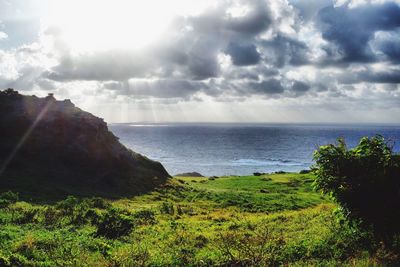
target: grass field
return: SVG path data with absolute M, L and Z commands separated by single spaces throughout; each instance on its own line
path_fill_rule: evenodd
M 310 265 L 317 266 L 341 265 L 356 266 L 377 266 L 382 264 L 376 255 L 371 256 L 361 244 L 367 244 L 368 235 L 357 231 L 347 225 L 340 224 L 334 214 L 335 204 L 312 189 L 313 175 L 288 173 L 253 176 L 206 178 L 176 177 L 164 186 L 150 193 L 129 199 L 108 200 L 99 198 L 83 199 L 72 197 L 62 201 L 43 203 L 16 201 L 11 194 L 3 194 L 0 204 L 0 266 L 209 266 L 277 266 L 281 265 L 298 266 Z

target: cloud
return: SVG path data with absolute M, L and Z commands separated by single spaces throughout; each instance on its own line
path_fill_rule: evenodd
M 372 68 L 365 68 L 361 70 L 355 71 L 349 72 L 351 73 L 346 72 L 339 76 L 338 77 L 338 81 L 342 84 L 360 84 L 364 83 L 379 84 L 400 84 L 400 67 L 392 67 L 386 66 L 385 70 L 376 70 Z
M 238 66 L 246 66 L 259 63 L 261 57 L 254 44 L 248 42 L 249 38 L 254 38 L 269 28 L 273 22 L 270 7 L 263 0 L 255 0 L 251 1 L 224 1 L 206 12 L 193 16 L 176 18 L 165 37 L 163 41 L 149 46 L 143 51 L 138 51 L 134 49 L 112 49 L 105 51 L 82 53 L 75 55 L 69 51 L 63 51 L 58 64 L 47 73 L 45 77 L 58 81 L 84 80 L 115 81 L 121 81 L 131 78 L 157 77 L 162 78 L 186 78 L 196 80 L 203 80 L 220 76 L 220 68 L 218 56 L 224 52 L 230 55 L 234 64 Z M 236 16 L 229 13 L 231 2 L 244 5 L 247 9 L 244 15 Z M 46 30 L 46 34 L 53 38 L 54 43 L 62 43 L 62 32 Z
M 310 85 L 307 84 L 307 83 L 300 81 L 294 81 L 292 88 L 292 90 L 298 93 L 302 93 L 306 92 L 310 89 Z
M 296 66 L 307 64 L 309 62 L 308 47 L 304 42 L 297 40 L 291 38 L 280 34 L 271 40 L 266 41 L 262 41 L 262 44 L 265 49 L 265 53 L 266 61 L 280 68 L 288 64 Z
M 314 18 L 322 8 L 333 5 L 332 4 L 332 0 L 289 0 L 290 4 L 291 4 L 295 7 L 296 7 L 300 15 L 303 19 L 304 21 L 308 21 L 314 19 Z
M 265 31 L 273 24 L 273 20 L 270 8 L 264 0 L 254 0 L 246 1 L 243 0 L 239 1 L 222 1 L 214 8 L 206 10 L 206 12 L 197 16 L 191 17 L 186 21 L 193 26 L 194 30 L 200 33 L 207 33 L 205 34 L 216 33 L 238 37 L 244 37 L 248 38 L 259 34 Z M 243 13 L 245 14 L 235 15 L 229 12 L 231 7 L 235 5 L 235 4 L 241 6 L 241 8 L 247 10 Z
M 137 97 L 144 97 L 167 98 L 190 98 L 192 95 L 201 90 L 206 90 L 207 88 L 206 84 L 199 82 L 192 82 L 185 80 L 177 80 L 163 79 L 152 81 L 153 80 L 133 79 L 128 81 L 122 82 L 113 82 L 105 83 L 104 86 L 105 89 L 112 90 L 118 95 L 133 95 Z
M 150 58 L 142 54 L 124 50 L 109 50 L 111 51 L 97 52 L 92 54 L 88 53 L 83 55 L 75 56 L 68 54 L 61 57 L 57 65 L 51 69 L 51 71 L 44 74 L 45 77 L 56 81 L 87 80 L 95 80 L 99 81 L 116 80 L 125 80 L 133 77 L 144 76 L 150 68 L 151 65 Z
M 380 31 L 375 33 L 375 37 L 371 44 L 373 48 L 379 52 L 381 52 L 386 56 L 386 60 L 395 63 L 400 63 L 400 30 L 396 30 L 394 31 Z
M 11 87 L 27 91 L 35 89 L 40 89 L 45 90 L 54 89 L 53 83 L 44 78 L 41 77 L 46 68 L 46 63 L 45 65 L 46 58 L 34 44 L 30 46 L 25 46 L 9 51 L 0 50 L 0 88 L 6 88 Z
M 270 11 L 268 6 L 264 1 L 258 0 L 250 1 L 251 5 L 248 5 L 249 11 L 243 16 L 236 17 L 228 16 L 225 22 L 226 24 L 226 28 L 235 32 L 240 33 L 244 35 L 255 35 L 263 32 L 269 27 L 272 22 Z M 246 3 L 245 1 L 241 3 Z
M 389 31 L 400 27 L 400 6 L 392 2 L 369 5 L 364 5 L 353 8 L 344 5 L 337 7 L 326 7 L 319 11 L 319 17 L 322 23 L 320 24 L 323 38 L 333 44 L 328 46 L 325 50 L 330 57 L 338 57 L 340 62 L 351 63 L 365 63 L 377 61 L 377 57 L 370 48 L 369 42 L 373 37 L 375 32 L 380 31 Z
M 231 58 L 234 65 L 239 66 L 245 66 L 258 64 L 261 58 L 260 54 L 257 50 L 256 46 L 253 44 L 243 44 L 243 45 L 232 42 L 227 46 L 226 52 Z
M 373 72 L 369 71 L 361 72 L 358 76 L 361 82 L 362 81 L 372 83 L 379 83 L 396 84 L 400 84 L 400 69 L 395 70 L 397 71 L 389 71 Z
M 284 92 L 284 88 L 282 85 L 280 80 L 276 79 L 271 79 L 263 81 L 256 83 L 250 83 L 249 86 L 253 91 L 254 92 L 258 94 L 267 94 L 265 95 L 279 94 Z
M 157 41 L 143 47 L 108 47 L 82 50 L 68 42 L 68 37 L 64 30 L 56 25 L 39 24 L 40 12 L 35 15 L 29 15 L 29 8 L 24 7 L 24 1 L 17 0 L 15 8 L 21 8 L 22 16 L 14 8 L 6 7 L 7 11 L 1 10 L 4 3 L 0 3 L 0 16 L 3 20 L 0 24 L 0 86 L 20 88 L 33 93 L 51 90 L 84 104 L 87 98 L 105 101 L 122 103 L 141 102 L 149 106 L 158 104 L 167 105 L 185 102 L 201 105 L 205 103 L 249 103 L 247 107 L 252 107 L 252 103 L 280 103 L 296 107 L 309 105 L 312 101 L 314 107 L 320 110 L 344 110 L 345 104 L 336 107 L 328 102 L 339 102 L 361 107 L 368 111 L 368 105 L 377 109 L 383 107 L 376 103 L 382 102 L 396 110 L 395 103 L 399 104 L 400 65 L 400 1 L 366 0 L 343 1 L 317 0 L 224 0 L 215 2 L 203 12 L 176 15 L 166 31 Z M 134 34 L 126 25 L 113 29 L 129 36 Z
M 0 41 L 5 40 L 9 37 L 8 36 L 5 32 L 0 31 Z

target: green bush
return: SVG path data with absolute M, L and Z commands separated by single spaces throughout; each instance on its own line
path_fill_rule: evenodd
M 133 218 L 123 211 L 115 208 L 110 208 L 100 219 L 97 223 L 97 235 L 107 237 L 105 238 L 115 239 L 130 234 L 134 227 L 134 223 Z
M 24 224 L 33 223 L 37 223 L 38 221 L 37 216 L 39 212 L 39 209 L 35 208 L 29 208 L 25 209 L 21 209 L 17 210 L 17 215 L 14 221 L 18 224 Z
M 157 221 L 155 217 L 155 213 L 151 210 L 145 209 L 146 210 L 141 210 L 135 213 L 134 215 L 135 221 L 137 224 L 146 225 L 152 225 L 156 224 Z
M 111 204 L 107 202 L 107 201 L 102 198 L 98 197 L 94 197 L 86 199 L 83 201 L 87 203 L 89 207 L 94 208 L 102 209 L 106 209 L 111 207 Z
M 386 243 L 390 243 L 392 239 L 396 234 L 400 234 L 400 158 L 398 154 L 394 154 L 391 148 L 380 135 L 372 138 L 362 138 L 357 146 L 352 149 L 348 149 L 343 139 L 339 139 L 337 144 L 333 144 L 322 146 L 315 152 L 314 157 L 316 163 L 314 167 L 316 175 L 315 187 L 324 193 L 330 195 L 340 206 L 347 218 L 356 222 L 360 221 L 363 228 L 368 229 L 371 225 L 376 237 Z
M 174 215 L 175 213 L 174 205 L 170 202 L 164 202 L 161 204 L 160 211 L 163 215 L 164 214 Z
M 0 208 L 5 208 L 9 206 L 9 205 L 14 203 L 18 201 L 19 199 L 18 193 L 10 192 L 12 191 L 8 191 L 0 194 Z
M 55 208 L 51 206 L 47 207 L 46 207 L 42 213 L 43 215 L 43 224 L 47 226 L 57 226 L 60 222 L 62 220 L 63 216 L 61 212 Z
M 96 209 L 107 209 L 111 207 L 111 205 L 103 199 L 95 197 L 91 198 L 79 199 L 70 195 L 68 198 L 64 200 L 57 203 L 56 207 L 61 213 L 65 217 L 69 218 L 71 224 L 78 225 L 83 225 L 90 222 L 97 222 L 99 215 Z
M 63 214 L 68 216 L 72 216 L 74 211 L 76 207 L 80 202 L 76 197 L 72 196 L 68 196 L 65 200 L 60 201 L 56 204 L 56 208 L 62 211 Z

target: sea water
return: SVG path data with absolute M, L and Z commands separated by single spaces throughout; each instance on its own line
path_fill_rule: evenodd
M 135 151 L 162 163 L 169 173 L 173 175 L 181 173 L 195 171 L 207 176 L 236 175 L 247 175 L 257 172 L 272 172 L 279 171 L 296 172 L 310 167 L 313 163 L 313 152 L 321 145 L 335 142 L 338 137 L 344 137 L 349 147 L 355 146 L 363 136 L 373 136 L 379 134 L 385 137 L 387 141 L 393 145 L 395 151 L 400 151 L 400 125 L 330 124 L 152 124 L 127 123 L 123 124 L 111 124 L 110 129 L 120 140 L 123 144 Z

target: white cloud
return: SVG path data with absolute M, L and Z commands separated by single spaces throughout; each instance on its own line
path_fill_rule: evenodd
M 82 3 L 74 0 L 72 5 L 68 0 L 63 2 L 64 7 L 53 13 L 53 17 L 63 12 L 63 18 L 44 17 L 45 11 L 35 11 L 36 16 L 44 16 L 38 37 L 33 43 L 1 49 L 2 42 L 8 42 L 13 33 L 7 28 L 0 30 L 0 87 L 14 87 L 29 94 L 46 94 L 51 89 L 59 98 L 70 98 L 79 105 L 111 121 L 132 120 L 149 120 L 282 121 L 308 121 L 373 120 L 400 121 L 398 116 L 387 116 L 391 112 L 399 110 L 400 35 L 395 3 L 389 6 L 393 12 L 384 27 L 378 16 L 387 9 L 379 9 L 383 1 L 335 1 L 336 8 L 332 7 L 332 1 L 276 0 L 235 0 L 211 1 L 193 8 L 195 2 L 176 0 L 180 8 L 175 12 L 173 6 L 163 8 L 167 15 L 164 34 L 150 29 L 161 22 L 150 20 L 164 10 L 154 5 L 137 5 L 136 14 L 142 12 L 132 28 L 132 21 L 123 19 L 130 14 L 127 6 L 133 7 L 137 1 L 118 0 L 119 6 L 110 0 L 105 0 L 91 22 L 85 22 L 91 15 L 94 2 L 86 2 L 77 14 L 73 10 Z M 112 22 L 113 17 L 104 14 L 124 9 L 124 13 Z M 376 17 L 356 17 L 357 11 L 364 15 L 365 9 Z M 142 37 L 146 40 L 145 45 L 131 45 Z M 76 23 L 68 23 L 75 13 Z M 29 9 L 22 9 L 28 17 Z M 352 51 L 363 51 L 358 56 Z M 95 24 L 100 17 L 103 23 Z M 347 29 L 348 35 L 339 29 Z M 366 26 L 360 30 L 357 25 Z
M 8 36 L 5 32 L 0 31 L 0 41 L 5 40 L 9 37 Z

